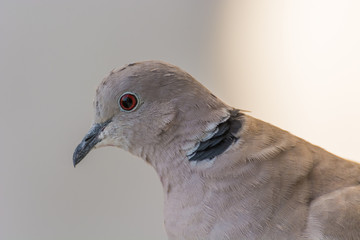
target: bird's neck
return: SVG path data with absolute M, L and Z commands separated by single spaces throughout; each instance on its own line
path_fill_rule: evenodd
M 239 131 L 241 124 L 239 119 L 241 115 L 239 111 L 234 109 L 221 106 L 221 107 L 200 113 L 196 119 L 186 119 L 174 118 L 167 125 L 166 131 L 162 131 L 151 139 L 147 145 L 143 145 L 141 149 L 135 154 L 144 159 L 154 167 L 163 183 L 164 187 L 172 182 L 179 183 L 188 179 L 194 172 L 198 170 L 200 164 L 200 169 L 208 168 L 212 164 L 212 160 L 229 148 L 236 139 L 232 134 Z

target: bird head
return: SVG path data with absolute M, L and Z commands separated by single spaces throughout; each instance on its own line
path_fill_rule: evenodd
M 109 76 L 104 79 L 97 89 L 94 102 L 95 114 L 94 123 L 89 131 L 75 150 L 73 157 L 74 167 L 94 148 L 105 146 L 116 146 L 143 158 L 152 163 L 157 159 L 164 158 L 184 157 L 189 159 L 195 155 L 195 150 L 199 148 L 201 141 L 205 139 L 211 139 L 219 130 L 219 124 L 226 122 L 231 117 L 230 108 L 212 94 L 203 86 L 187 73 L 177 67 L 158 61 L 147 61 L 127 65 L 117 70 L 112 71 Z M 228 124 L 225 130 L 229 133 Z

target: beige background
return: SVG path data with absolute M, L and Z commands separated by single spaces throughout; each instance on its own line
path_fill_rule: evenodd
M 360 160 L 359 140 L 360 104 L 360 4 L 358 0 L 252 1 L 217 1 L 213 0 L 151 1 L 68 1 L 20 1 L 1 0 L 0 5 L 0 110 L 0 239 L 8 240 L 83 239 L 166 239 L 162 217 L 162 191 L 160 183 L 153 169 L 142 161 L 119 149 L 104 148 L 93 151 L 75 170 L 72 166 L 72 152 L 92 123 L 92 102 L 97 84 L 111 69 L 130 62 L 149 59 L 160 59 L 178 65 L 190 73 L 226 102 L 241 109 L 250 110 L 252 115 L 273 123 L 337 154 L 353 160 Z

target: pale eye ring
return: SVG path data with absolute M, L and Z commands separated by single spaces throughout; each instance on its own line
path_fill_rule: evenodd
M 139 100 L 136 94 L 131 92 L 124 92 L 119 98 L 118 103 L 121 111 L 129 112 L 134 111 L 137 107 L 139 103 Z

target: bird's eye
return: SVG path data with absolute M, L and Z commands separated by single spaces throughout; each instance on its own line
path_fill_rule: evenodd
M 127 112 L 135 110 L 138 104 L 138 99 L 136 95 L 132 93 L 127 92 L 120 96 L 119 101 L 119 105 L 121 110 Z

